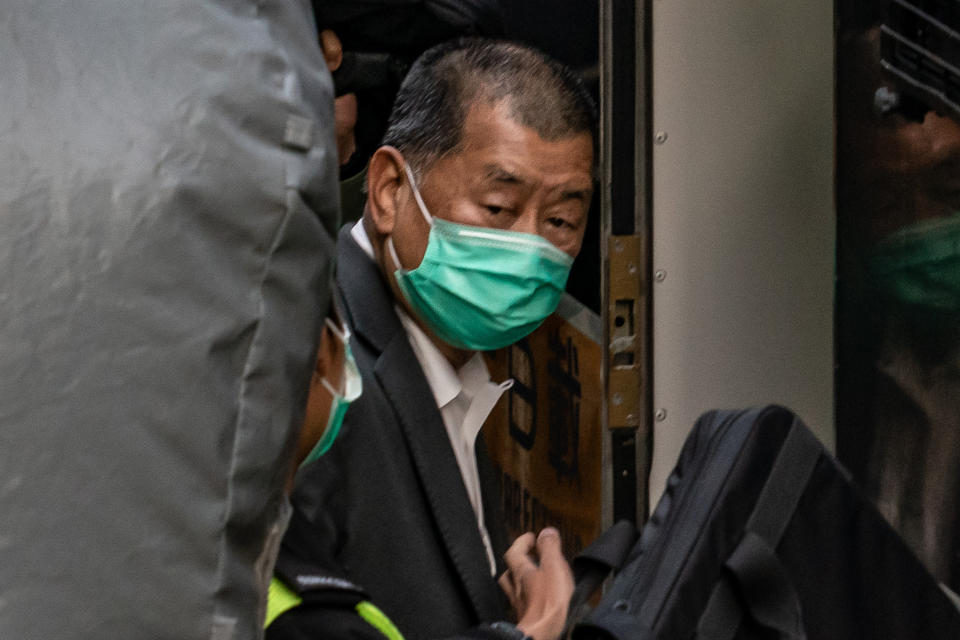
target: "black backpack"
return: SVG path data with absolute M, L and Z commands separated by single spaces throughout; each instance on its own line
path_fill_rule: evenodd
M 960 639 L 960 612 L 893 529 L 851 483 L 847 473 L 793 413 L 781 407 L 771 406 L 741 411 L 713 411 L 702 416 L 686 442 L 665 493 L 599 605 L 573 629 L 574 640 L 614 639 L 619 640 L 714 640 L 779 638 L 794 640 L 878 639 Z

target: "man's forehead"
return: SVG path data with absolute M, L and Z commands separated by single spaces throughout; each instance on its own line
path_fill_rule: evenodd
M 561 191 L 566 195 L 581 197 L 589 196 L 592 191 L 592 181 L 586 171 L 565 172 L 554 175 L 545 175 L 533 171 L 519 163 L 509 161 L 505 163 L 489 162 L 483 165 L 479 175 L 480 181 L 488 186 L 523 187 L 531 188 L 544 186 L 550 191 Z
M 581 138 L 593 145 L 592 133 L 588 131 L 570 131 L 566 136 L 543 138 L 536 129 L 525 124 L 513 114 L 509 97 L 495 101 L 480 100 L 470 104 L 464 117 L 461 135 L 461 147 L 465 148 L 490 143 L 495 136 L 508 137 L 523 135 L 531 135 L 544 142 L 554 142 Z
M 556 140 L 544 140 L 537 131 L 513 119 L 508 108 L 501 102 L 493 104 L 485 103 L 473 104 L 465 119 L 460 146 L 440 164 L 472 173 L 470 178 L 505 184 L 515 184 L 540 182 L 549 176 L 551 182 L 568 180 L 585 183 L 577 188 L 589 188 L 592 183 L 593 147 L 591 135 L 587 132 L 581 132 Z

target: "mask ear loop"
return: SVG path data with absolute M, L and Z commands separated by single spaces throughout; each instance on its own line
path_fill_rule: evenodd
M 430 227 L 433 228 L 433 218 L 425 204 L 419 191 L 413 172 L 408 163 L 404 163 L 404 171 L 409 181 L 411 190 L 414 196 L 415 200 L 422 215 Z M 391 234 L 387 242 L 389 253 L 398 270 L 404 270 L 395 250 Z
M 345 324 L 342 330 L 328 317 L 324 320 L 327 326 L 342 343 L 347 344 L 349 341 L 351 334 L 349 329 Z
M 335 398 L 342 398 L 344 394 L 335 390 L 326 377 L 321 378 L 321 383 L 330 394 Z
M 391 258 L 395 264 L 398 271 L 405 271 L 405 270 L 400 262 L 392 241 L 392 234 L 387 241 L 387 247 L 390 254 Z
M 433 226 L 433 219 L 426 206 L 419 191 L 414 175 L 409 164 L 405 163 L 404 168 L 406 174 L 409 181 L 412 192 L 420 210 L 428 225 Z
M 329 317 L 324 320 L 327 327 L 342 343 L 345 352 L 344 356 L 346 360 L 346 351 L 349 347 L 350 331 L 345 324 L 342 331 Z M 326 376 L 321 378 L 322 385 L 335 397 L 344 397 L 346 393 L 346 370 L 342 375 L 343 379 L 341 384 L 344 388 L 343 392 L 338 392 L 328 380 Z

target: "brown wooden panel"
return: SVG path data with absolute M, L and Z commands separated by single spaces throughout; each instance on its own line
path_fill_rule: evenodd
M 599 344 L 579 331 L 560 316 L 553 315 L 535 332 L 515 345 L 486 355 L 493 379 L 515 378 L 514 386 L 499 403 L 483 429 L 491 454 L 502 476 L 502 499 L 509 532 L 514 536 L 553 525 L 560 530 L 568 557 L 594 539 L 600 533 L 602 505 L 602 410 L 601 349 Z

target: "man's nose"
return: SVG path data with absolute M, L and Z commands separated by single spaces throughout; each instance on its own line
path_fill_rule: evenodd
M 536 234 L 540 234 L 539 223 L 539 218 L 538 211 L 532 207 L 528 207 L 515 219 L 514 223 L 510 228 L 514 231 Z

